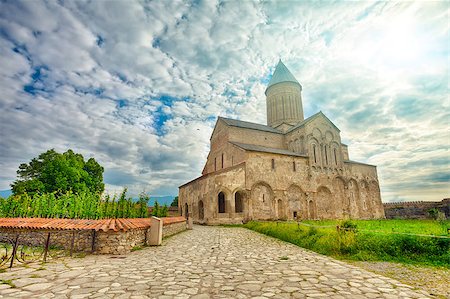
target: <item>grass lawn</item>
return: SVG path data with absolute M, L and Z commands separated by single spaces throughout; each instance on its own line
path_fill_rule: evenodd
M 410 234 L 448 236 L 447 229 L 450 225 L 450 221 L 416 220 L 352 220 L 351 224 L 356 226 L 356 230 L 343 230 L 337 231 L 336 226 L 346 225 L 342 221 L 332 220 L 325 220 L 321 221 L 304 221 L 300 224 L 293 222 L 248 222 L 244 227 L 254 230 L 320 253 L 342 259 L 369 261 L 391 261 L 412 264 L 420 264 L 438 266 L 450 268 L 450 238 L 438 238 L 409 235 Z

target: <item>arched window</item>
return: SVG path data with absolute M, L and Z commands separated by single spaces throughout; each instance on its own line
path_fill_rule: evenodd
M 241 193 L 240 192 L 236 192 L 235 195 L 235 213 L 242 213 L 243 211 L 243 197 Z
M 223 170 L 224 166 L 224 154 L 222 153 L 221 159 L 222 157 L 221 162 L 221 167 Z
M 293 162 L 293 170 L 295 173 L 296 169 L 296 164 L 294 160 Z
M 336 149 L 332 150 L 334 151 L 334 157 L 335 163 L 337 166 L 337 160 Z
M 316 146 L 314 143 L 313 148 L 313 153 L 314 159 L 314 163 L 317 163 L 316 150 Z
M 223 192 L 220 192 L 218 195 L 218 212 L 221 213 L 225 213 L 225 196 Z
M 328 164 L 328 157 L 327 146 L 325 146 L 325 162 L 327 166 Z
M 272 170 L 276 169 L 275 168 L 275 160 L 273 159 L 271 160 Z
M 218 170 L 217 169 L 217 158 L 214 158 L 214 171 Z

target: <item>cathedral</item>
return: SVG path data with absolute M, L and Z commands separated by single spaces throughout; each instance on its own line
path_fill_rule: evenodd
M 258 220 L 336 219 L 350 218 L 355 219 L 384 218 L 384 211 L 381 199 L 376 166 L 350 160 L 347 146 L 341 142 L 340 130 L 322 111 L 304 119 L 302 103 L 302 87 L 280 59 L 266 90 L 267 125 L 220 117 L 219 116 L 210 139 L 210 150 L 201 176 L 179 187 L 179 209 L 182 214 L 193 218 L 193 222 L 205 224 L 230 224 Z

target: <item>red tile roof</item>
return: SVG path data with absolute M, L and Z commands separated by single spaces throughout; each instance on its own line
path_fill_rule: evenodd
M 161 218 L 163 221 L 163 226 L 173 224 L 175 223 L 186 222 L 186 218 L 183 216 L 179 216 L 175 217 L 167 217 Z
M 151 218 L 130 218 L 108 219 L 93 220 L 85 219 L 66 219 L 44 218 L 0 218 L 0 228 L 23 229 L 57 230 L 93 230 L 97 231 L 101 230 L 106 232 L 110 230 L 117 231 L 125 231 L 132 229 L 148 228 L 151 224 Z M 162 219 L 164 225 L 185 221 L 184 217 L 167 217 Z

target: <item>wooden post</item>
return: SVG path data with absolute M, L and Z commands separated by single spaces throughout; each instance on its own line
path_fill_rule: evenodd
M 45 264 L 47 256 L 49 247 L 50 239 L 50 231 L 47 236 L 47 237 L 44 250 L 44 257 L 43 259 Z
M 150 236 L 148 241 L 148 245 L 154 246 L 158 246 L 162 244 L 162 235 L 163 223 L 162 219 L 153 216 L 151 217 Z

